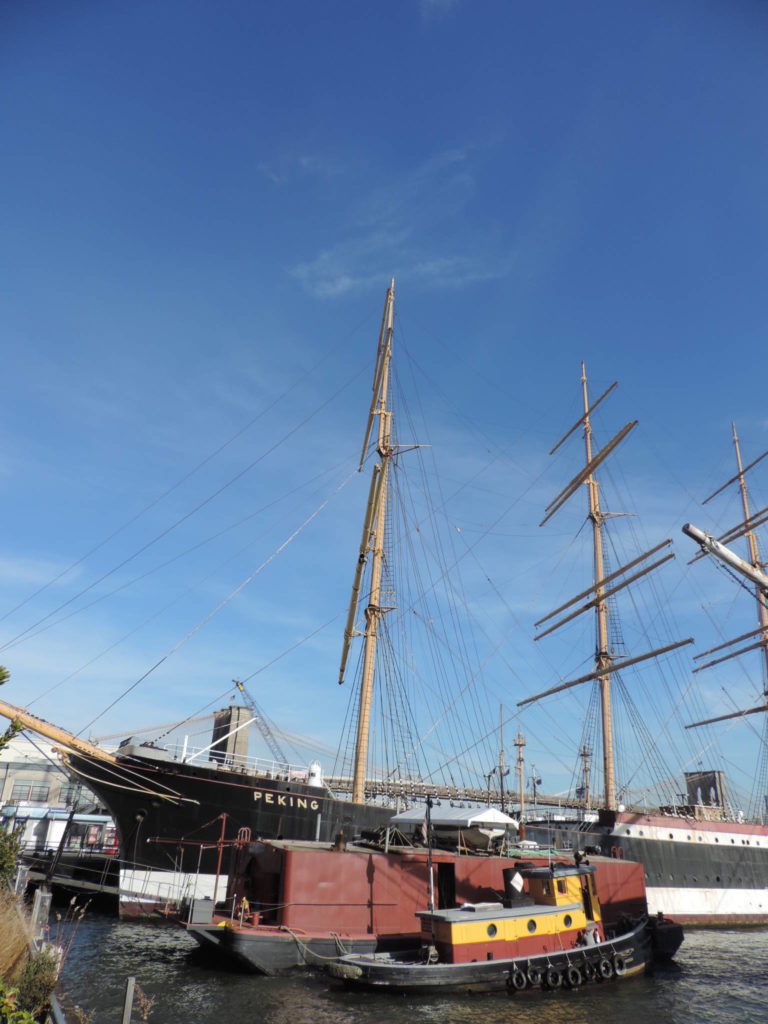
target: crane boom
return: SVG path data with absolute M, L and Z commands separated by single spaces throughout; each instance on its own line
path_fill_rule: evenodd
M 235 680 L 236 687 L 241 692 L 253 714 L 255 723 L 275 759 L 284 764 L 288 764 L 289 760 L 278 743 L 262 711 L 257 704 L 253 696 L 240 680 Z

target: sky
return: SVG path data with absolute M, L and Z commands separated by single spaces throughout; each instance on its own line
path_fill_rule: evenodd
M 279 728 L 335 750 L 348 696 L 336 683 L 341 637 L 369 480 L 355 471 L 368 408 L 375 347 L 386 287 L 396 278 L 395 362 L 418 436 L 445 501 L 444 526 L 461 534 L 467 603 L 488 628 L 484 686 L 528 736 L 527 754 L 552 788 L 567 786 L 574 744 L 551 748 L 552 720 L 577 716 L 579 697 L 515 718 L 517 700 L 589 669 L 595 626 L 578 625 L 544 652 L 532 639 L 537 618 L 591 583 L 583 500 L 539 529 L 544 508 L 584 462 L 579 436 L 550 460 L 548 451 L 580 414 L 580 362 L 585 359 L 593 396 L 618 379 L 619 387 L 594 418 L 602 444 L 628 421 L 640 421 L 611 464 L 619 510 L 638 514 L 647 546 L 673 536 L 678 556 L 660 589 L 669 636 L 695 636 L 698 650 L 753 627 L 754 612 L 738 587 L 708 565 L 685 566 L 693 552 L 679 529 L 687 519 L 718 533 L 741 518 L 735 495 L 703 507 L 701 500 L 734 473 L 730 423 L 736 420 L 747 462 L 768 448 L 764 283 L 768 253 L 767 8 L 758 2 L 531 4 L 429 0 L 373 5 L 351 3 L 32 2 L 0 9 L 0 189 L 0 302 L 4 379 L 0 421 L 0 659 L 12 672 L 1 696 L 76 731 L 102 737 L 189 715 L 243 678 Z M 701 682 L 702 707 L 729 711 L 721 686 L 747 704 L 760 693 L 759 662 Z M 731 762 L 758 741 L 743 722 L 722 739 Z M 763 466 L 754 471 L 755 508 L 767 487 Z M 646 649 L 645 637 L 626 628 L 629 653 Z M 691 680 L 688 653 L 674 671 L 683 687 Z M 707 753 L 693 750 L 681 758 L 689 766 Z

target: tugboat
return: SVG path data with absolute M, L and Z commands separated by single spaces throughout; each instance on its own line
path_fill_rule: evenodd
M 421 948 L 409 953 L 345 954 L 329 967 L 332 976 L 352 986 L 405 992 L 510 990 L 576 988 L 586 983 L 622 979 L 649 971 L 655 958 L 673 956 L 683 940 L 682 926 L 663 919 L 624 919 L 612 928 L 604 926 L 595 881 L 596 867 L 585 862 L 575 865 L 530 866 L 505 869 L 505 903 L 466 904 L 453 910 L 429 910 L 416 913 L 421 922 Z M 524 881 L 528 881 L 528 895 L 522 895 Z

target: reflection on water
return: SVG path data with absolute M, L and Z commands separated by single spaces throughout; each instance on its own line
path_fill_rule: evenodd
M 534 993 L 513 997 L 502 994 L 449 997 L 405 997 L 377 993 L 363 994 L 346 990 L 318 973 L 271 979 L 220 970 L 201 961 L 194 941 L 171 925 L 123 922 L 93 915 L 82 921 L 63 971 L 63 985 L 70 998 L 85 1009 L 95 1011 L 95 1024 L 116 1024 L 120 1021 L 126 976 L 134 974 L 147 995 L 156 999 L 150 1018 L 151 1024 L 256 1024 L 376 1024 L 385 1019 L 392 1024 L 510 1024 L 599 1024 L 623 1019 L 629 1024 L 763 1024 L 768 1020 L 768 938 L 767 930 L 689 931 L 676 963 L 657 971 L 653 976 L 555 994 Z

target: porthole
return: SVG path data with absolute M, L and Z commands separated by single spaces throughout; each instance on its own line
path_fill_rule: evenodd
M 639 836 L 644 836 L 644 831 L 642 830 L 639 831 Z
M 687 838 L 688 841 L 691 841 L 692 838 L 691 835 L 688 835 Z
M 717 837 L 715 837 L 715 843 L 719 843 L 719 838 Z
M 674 837 L 672 832 L 670 832 L 669 834 L 669 838 L 671 841 Z
M 535 919 L 529 919 L 527 923 L 527 929 L 529 933 L 535 933 L 537 926 Z
M 718 874 L 718 876 L 716 876 L 716 882 L 719 883 L 721 882 L 721 878 Z
M 563 921 L 564 927 L 569 928 L 571 927 L 573 922 L 570 914 L 565 914 Z
M 731 843 L 734 844 L 735 844 L 735 839 L 733 838 L 731 838 Z
M 496 936 L 497 932 L 497 927 L 494 923 L 490 923 L 487 928 L 487 932 L 488 936 L 492 938 Z
M 698 841 L 701 842 L 703 841 L 702 836 L 698 836 Z
M 631 831 L 628 827 L 626 830 L 626 835 L 631 835 Z

